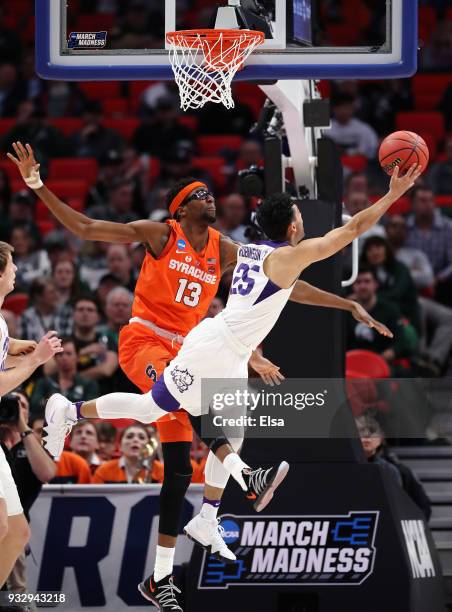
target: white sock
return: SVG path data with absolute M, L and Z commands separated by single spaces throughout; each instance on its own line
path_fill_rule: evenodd
M 170 548 L 164 547 L 157 545 L 155 564 L 154 571 L 154 578 L 155 582 L 158 582 L 167 576 L 172 575 L 174 562 L 175 548 Z
M 96 400 L 96 407 L 99 417 L 104 418 L 130 418 L 147 424 L 157 420 L 169 413 L 163 410 L 157 405 L 152 397 L 151 392 L 142 395 L 130 393 L 112 393 L 101 397 Z
M 225 489 L 230 476 L 230 474 L 225 468 L 222 463 L 215 455 L 212 451 L 209 451 L 208 457 L 204 468 L 205 480 L 205 484 L 216 488 Z
M 238 483 L 244 491 L 247 491 L 247 487 L 242 474 L 242 469 L 250 469 L 248 465 L 244 463 L 238 454 L 234 453 L 228 454 L 223 461 L 223 466 Z
M 207 520 L 212 521 L 216 520 L 219 507 L 219 506 L 216 507 L 208 503 L 203 503 L 200 513 L 201 517 Z

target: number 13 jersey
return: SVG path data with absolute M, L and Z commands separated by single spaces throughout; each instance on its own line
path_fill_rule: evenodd
M 164 329 L 184 336 L 203 319 L 212 300 L 216 295 L 221 275 L 220 248 L 220 233 L 212 228 L 208 228 L 208 241 L 202 252 L 197 253 L 192 247 L 178 222 L 169 219 L 170 233 L 168 241 L 159 257 L 155 258 L 147 251 L 135 289 L 135 297 L 132 309 L 132 316 L 147 320 Z
M 293 285 L 287 289 L 280 288 L 267 277 L 263 269 L 265 259 L 277 248 L 288 244 L 269 241 L 261 244 L 250 244 L 241 246 L 238 252 L 237 264 L 234 270 L 230 292 L 226 308 L 218 316 L 222 317 L 229 331 L 246 347 L 253 350 L 263 341 L 275 324 L 293 289 Z

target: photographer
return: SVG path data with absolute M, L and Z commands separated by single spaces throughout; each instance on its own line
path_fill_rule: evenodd
M 17 488 L 13 479 L 10 467 L 6 459 L 5 452 L 6 447 L 2 445 L 0 451 L 0 589 L 5 582 L 29 538 L 29 527 L 24 515 Z M 38 367 L 46 362 L 54 355 L 62 350 L 60 341 L 56 336 L 56 332 L 48 332 L 36 346 L 32 343 L 19 343 L 11 341 L 13 355 L 9 349 L 10 340 L 5 320 L 0 315 L 0 397 L 10 392 L 27 380 Z M 5 242 L 0 242 L 0 308 L 5 297 L 13 291 L 16 271 L 16 267 L 12 259 L 13 247 Z M 7 409 L 3 415 L 0 403 L 0 423 L 10 425 L 15 422 Z
M 21 392 L 13 392 L 2 399 L 2 404 L 9 403 L 12 410 L 15 410 L 18 415 L 17 424 L 0 425 L 0 440 L 8 450 L 7 456 L 18 491 L 24 514 L 28 521 L 31 507 L 39 494 L 43 484 L 51 480 L 56 475 L 56 465 L 41 445 L 40 439 L 28 425 L 29 417 L 29 404 L 27 396 Z M 8 590 L 17 593 L 26 593 L 26 555 L 24 550 L 19 556 L 13 569 L 7 581 Z

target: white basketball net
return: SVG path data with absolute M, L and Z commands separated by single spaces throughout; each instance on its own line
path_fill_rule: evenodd
M 184 110 L 202 108 L 206 102 L 222 103 L 227 109 L 234 108 L 234 101 L 232 97 L 231 82 L 237 71 L 252 52 L 256 46 L 262 43 L 264 38 L 262 33 L 248 30 L 234 31 L 232 38 L 229 32 L 215 30 L 216 35 L 214 40 L 205 37 L 202 33 L 195 31 L 184 31 L 167 33 L 167 41 L 169 45 L 169 56 L 176 82 L 179 88 L 181 107 Z

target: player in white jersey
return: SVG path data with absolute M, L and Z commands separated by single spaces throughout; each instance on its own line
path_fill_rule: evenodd
M 251 353 L 262 341 L 275 324 L 302 271 L 311 264 L 334 255 L 375 224 L 396 200 L 412 186 L 420 174 L 420 166 L 412 166 L 404 176 L 399 178 L 397 167 L 392 175 L 389 192 L 371 207 L 357 214 L 346 224 L 329 232 L 323 237 L 303 241 L 304 233 L 301 213 L 289 194 L 280 194 L 267 198 L 258 209 L 257 221 L 272 242 L 262 245 L 240 246 L 229 297 L 225 310 L 214 318 L 204 320 L 187 335 L 179 353 L 168 365 L 150 392 L 143 395 L 119 393 L 110 394 L 89 402 L 72 404 L 58 394 L 51 396 L 46 407 L 47 435 L 46 448 L 57 457 L 61 453 L 66 436 L 79 418 L 133 418 L 148 424 L 182 407 L 193 416 L 200 415 L 202 379 L 211 378 L 248 378 L 247 364 Z M 260 467 L 252 470 L 240 457 L 230 444 L 225 440 L 211 448 L 222 465 L 226 477 L 232 475 L 249 497 L 254 498 L 256 511 L 262 510 L 268 503 L 287 474 L 289 466 L 284 461 L 265 470 Z M 138 586 L 140 593 L 154 603 L 155 583 L 151 575 Z M 175 599 L 172 589 L 168 596 L 172 603 Z M 158 602 L 162 610 L 163 600 Z M 182 610 L 178 605 L 172 609 Z M 172 583 L 168 588 L 175 589 Z
M 420 175 L 420 166 L 413 165 L 404 176 L 399 177 L 397 167 L 392 177 L 388 193 L 375 204 L 356 215 L 342 227 L 334 229 L 322 237 L 304 240 L 303 221 L 299 209 L 288 194 L 278 194 L 265 199 L 257 211 L 258 223 L 272 242 L 262 245 L 248 245 L 239 247 L 237 264 L 234 271 L 230 294 L 226 308 L 214 318 L 204 320 L 187 335 L 179 354 L 170 362 L 150 393 L 142 395 L 115 393 L 88 402 L 71 405 L 61 396 L 51 396 L 46 408 L 47 431 L 46 446 L 57 457 L 63 447 L 65 437 L 78 418 L 131 418 L 148 423 L 179 409 L 181 404 L 191 415 L 200 415 L 201 397 L 201 380 L 208 378 L 246 378 L 248 357 L 273 327 L 286 303 L 301 272 L 311 264 L 334 255 L 375 224 L 398 198 L 406 192 Z M 215 450 L 226 471 L 234 477 L 244 490 L 257 495 L 256 510 L 262 509 L 271 498 L 274 489 L 287 473 L 287 464 L 272 468 L 266 476 L 260 471 L 252 472 L 229 445 L 225 444 Z
M 17 340 L 9 337 L 8 329 L 5 319 L 0 314 L 0 398 L 14 389 L 28 379 L 35 369 L 46 362 L 58 352 L 62 351 L 60 340 L 55 337 L 55 332 L 48 332 L 37 346 L 34 341 Z M 17 558 L 23 550 L 29 537 L 29 527 L 24 515 L 16 486 L 12 476 L 11 470 L 2 447 L 0 449 L 0 588 L 3 586 L 12 569 Z M 0 309 L 5 298 L 14 288 L 15 275 L 17 269 L 12 260 L 13 247 L 5 242 L 0 242 Z

